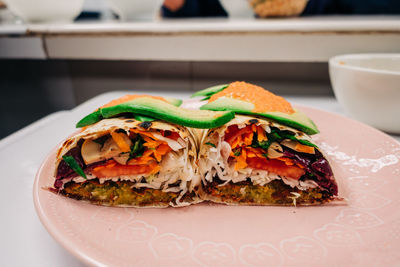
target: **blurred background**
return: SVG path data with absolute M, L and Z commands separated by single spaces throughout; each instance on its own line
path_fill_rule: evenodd
M 60 110 L 68 110 L 101 93 L 118 90 L 146 91 L 155 94 L 167 91 L 182 92 L 182 96 L 211 85 L 239 80 L 255 83 L 281 95 L 333 96 L 329 78 L 328 59 L 339 54 L 365 52 L 400 52 L 400 29 L 399 25 L 400 1 L 394 0 L 190 0 L 34 0 L 0 0 L 0 139 L 47 115 Z

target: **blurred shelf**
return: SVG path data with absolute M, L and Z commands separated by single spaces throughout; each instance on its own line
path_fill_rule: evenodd
M 31 37 L 19 36 L 17 37 L 0 37 L 0 59 L 46 59 L 47 56 L 43 47 L 43 40 L 39 37 Z
M 22 40 L 23 36 L 33 38 L 39 38 L 43 43 L 42 49 L 46 58 L 55 59 L 123 60 L 205 61 L 296 62 L 326 62 L 331 56 L 348 53 L 386 52 L 395 53 L 400 52 L 400 16 L 330 16 L 326 17 L 308 17 L 264 20 L 258 19 L 239 20 L 221 19 L 191 19 L 163 20 L 151 22 L 132 22 L 128 23 L 110 22 L 90 22 L 67 24 L 27 24 L 25 34 L 10 37 L 10 31 L 1 30 L 4 26 L 0 26 L 0 51 L 8 47 L 3 43 Z M 0 58 L 9 57 L 5 51 L 0 53 Z M 29 53 L 24 53 L 25 58 L 36 58 L 29 57 Z
M 15 36 L 20 35 L 24 35 L 27 33 L 28 29 L 27 25 L 17 24 L 1 24 L 0 22 L 0 36 L 10 35 Z

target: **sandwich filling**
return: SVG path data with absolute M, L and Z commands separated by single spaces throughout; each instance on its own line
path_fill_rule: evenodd
M 189 134 L 187 130 L 182 132 L 172 126 L 158 122 L 141 122 L 130 119 L 117 119 L 103 120 L 85 130 L 76 136 L 74 140 L 66 141 L 65 145 L 72 148 L 62 148 L 59 154 L 59 163 L 56 169 L 56 180 L 53 187 L 61 193 L 74 198 L 87 200 L 107 205 L 147 205 L 162 204 L 183 205 L 182 200 L 188 200 L 186 196 L 193 192 L 194 187 L 199 183 L 194 174 L 192 162 L 195 156 Z M 152 124 L 163 126 L 151 128 Z M 72 146 L 67 143 L 72 142 L 76 144 Z
M 307 135 L 294 129 L 274 123 L 265 119 L 236 115 L 236 118 L 224 126 L 208 132 L 203 139 L 203 146 L 200 152 L 199 159 L 200 171 L 204 174 L 203 181 L 206 193 L 216 196 L 233 197 L 233 192 L 238 191 L 242 197 L 239 202 L 252 203 L 258 203 L 283 204 L 290 201 L 291 204 L 297 198 L 297 203 L 312 204 L 319 200 L 325 200 L 337 194 L 337 186 L 328 162 Z

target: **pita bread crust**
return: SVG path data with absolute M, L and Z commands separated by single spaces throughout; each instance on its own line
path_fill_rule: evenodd
M 177 204 L 173 203 L 155 203 L 149 204 L 145 206 L 141 205 L 130 204 L 123 204 L 111 205 L 105 202 L 104 203 L 96 202 L 91 201 L 83 199 L 78 200 L 73 198 L 74 200 L 100 206 L 112 207 L 127 208 L 132 208 L 130 207 L 146 209 L 149 208 L 158 208 L 179 207 L 183 207 L 204 202 L 204 200 L 198 196 L 196 196 L 189 202 L 181 202 Z M 61 191 L 56 193 L 61 195 L 64 197 L 71 198 L 67 196 Z M 48 188 L 44 188 L 45 190 L 49 190 L 50 192 L 55 193 L 54 190 L 52 190 Z
M 234 200 L 222 200 L 221 197 L 209 195 L 204 193 L 200 196 L 204 201 L 208 201 L 219 204 L 223 204 L 231 206 L 295 206 L 294 204 L 278 204 L 265 202 L 265 203 L 242 202 L 239 203 Z M 296 206 L 310 206 L 331 205 L 346 205 L 347 201 L 343 198 L 339 197 L 333 197 L 333 198 L 324 202 L 320 203 L 305 203 L 297 204 Z

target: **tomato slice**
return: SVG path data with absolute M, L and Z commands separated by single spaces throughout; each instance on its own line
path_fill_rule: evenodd
M 121 165 L 114 161 L 109 161 L 111 162 L 108 162 L 104 165 L 96 167 L 92 170 L 92 172 L 96 177 L 101 178 L 111 177 L 115 177 L 123 175 L 133 175 L 150 173 L 152 172 L 154 168 L 158 167 L 156 163 L 154 167 L 153 165 L 155 164 L 135 165 Z
M 278 160 L 254 157 L 252 158 L 247 158 L 247 163 L 251 168 L 264 170 L 278 174 L 278 175 L 288 177 L 297 180 L 303 175 L 305 174 L 305 170 L 297 166 L 293 165 L 286 165 L 285 162 Z

